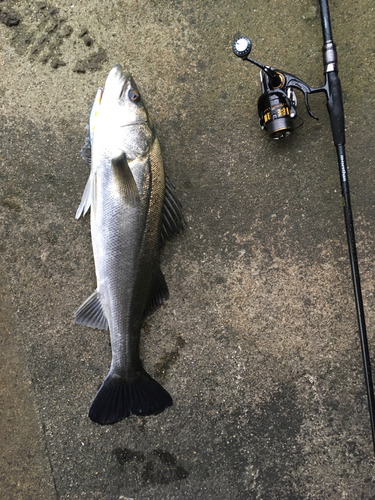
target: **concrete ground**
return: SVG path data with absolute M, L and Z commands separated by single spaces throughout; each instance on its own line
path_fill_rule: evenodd
M 0 1 L 0 258 L 0 364 L 1 390 L 0 497 L 5 499 L 176 500 L 194 499 L 279 500 L 375 499 L 375 458 L 372 444 L 337 167 L 324 96 L 313 96 L 309 104 L 321 121 L 310 120 L 299 95 L 299 114 L 305 123 L 288 140 L 271 142 L 259 128 L 256 108 L 260 90 L 257 68 L 234 57 L 230 46 L 239 33 L 253 39 L 253 58 L 293 73 L 314 86 L 323 85 L 322 36 L 317 0 L 212 0 L 198 1 L 170 0 L 57 1 L 53 4 L 28 0 Z M 162 265 L 170 290 L 170 300 L 145 323 L 141 349 L 145 367 L 173 395 L 174 405 L 157 417 L 132 417 L 112 426 L 100 426 L 88 420 L 88 407 L 110 364 L 109 333 L 73 325 L 73 313 L 96 287 L 88 218 L 74 220 L 89 171 L 79 154 L 96 89 L 117 62 L 131 71 L 141 90 L 161 143 L 165 166 L 183 205 L 188 227 L 184 233 L 169 243 L 163 252 Z M 370 348 L 375 354 L 374 180 L 374 6 L 372 0 L 330 1 L 330 7 L 345 103 L 349 175 Z

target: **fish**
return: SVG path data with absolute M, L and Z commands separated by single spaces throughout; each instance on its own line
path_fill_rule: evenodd
M 104 88 L 98 89 L 90 115 L 87 136 L 80 155 L 91 165 L 90 174 L 75 218 L 79 219 L 90 209 L 91 234 L 97 284 L 97 288 L 75 312 L 74 320 L 76 324 L 102 329 L 109 329 L 112 354 L 110 369 L 89 408 L 89 419 L 102 425 L 115 423 L 130 415 L 157 415 L 173 404 L 171 395 L 144 370 L 140 356 L 140 336 L 145 317 L 157 310 L 169 296 L 168 286 L 160 266 L 160 251 L 166 241 L 183 230 L 185 223 L 180 203 L 175 194 L 175 190 L 164 170 L 160 146 L 140 92 L 135 83 L 133 77 L 118 64 L 108 74 Z

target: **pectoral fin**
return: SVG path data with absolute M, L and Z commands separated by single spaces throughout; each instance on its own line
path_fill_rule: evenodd
M 91 203 L 91 174 L 85 186 L 85 188 L 81 202 L 77 210 L 75 217 L 78 220 L 82 214 L 85 215 L 90 207 Z
M 140 198 L 137 186 L 131 170 L 128 163 L 125 153 L 121 153 L 118 157 L 112 159 L 112 167 L 115 180 L 119 191 L 123 196 L 126 203 L 130 205 L 134 205 L 140 201 Z

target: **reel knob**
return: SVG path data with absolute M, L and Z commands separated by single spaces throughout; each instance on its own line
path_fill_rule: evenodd
M 238 57 L 244 58 L 248 56 L 249 55 L 251 51 L 252 45 L 251 41 L 247 38 L 245 37 L 241 37 L 237 39 L 236 39 L 233 45 L 233 50 L 234 54 Z

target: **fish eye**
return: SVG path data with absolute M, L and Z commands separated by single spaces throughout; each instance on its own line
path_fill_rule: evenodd
M 128 95 L 131 101 L 135 102 L 139 102 L 141 97 L 138 91 L 134 89 L 130 89 Z

